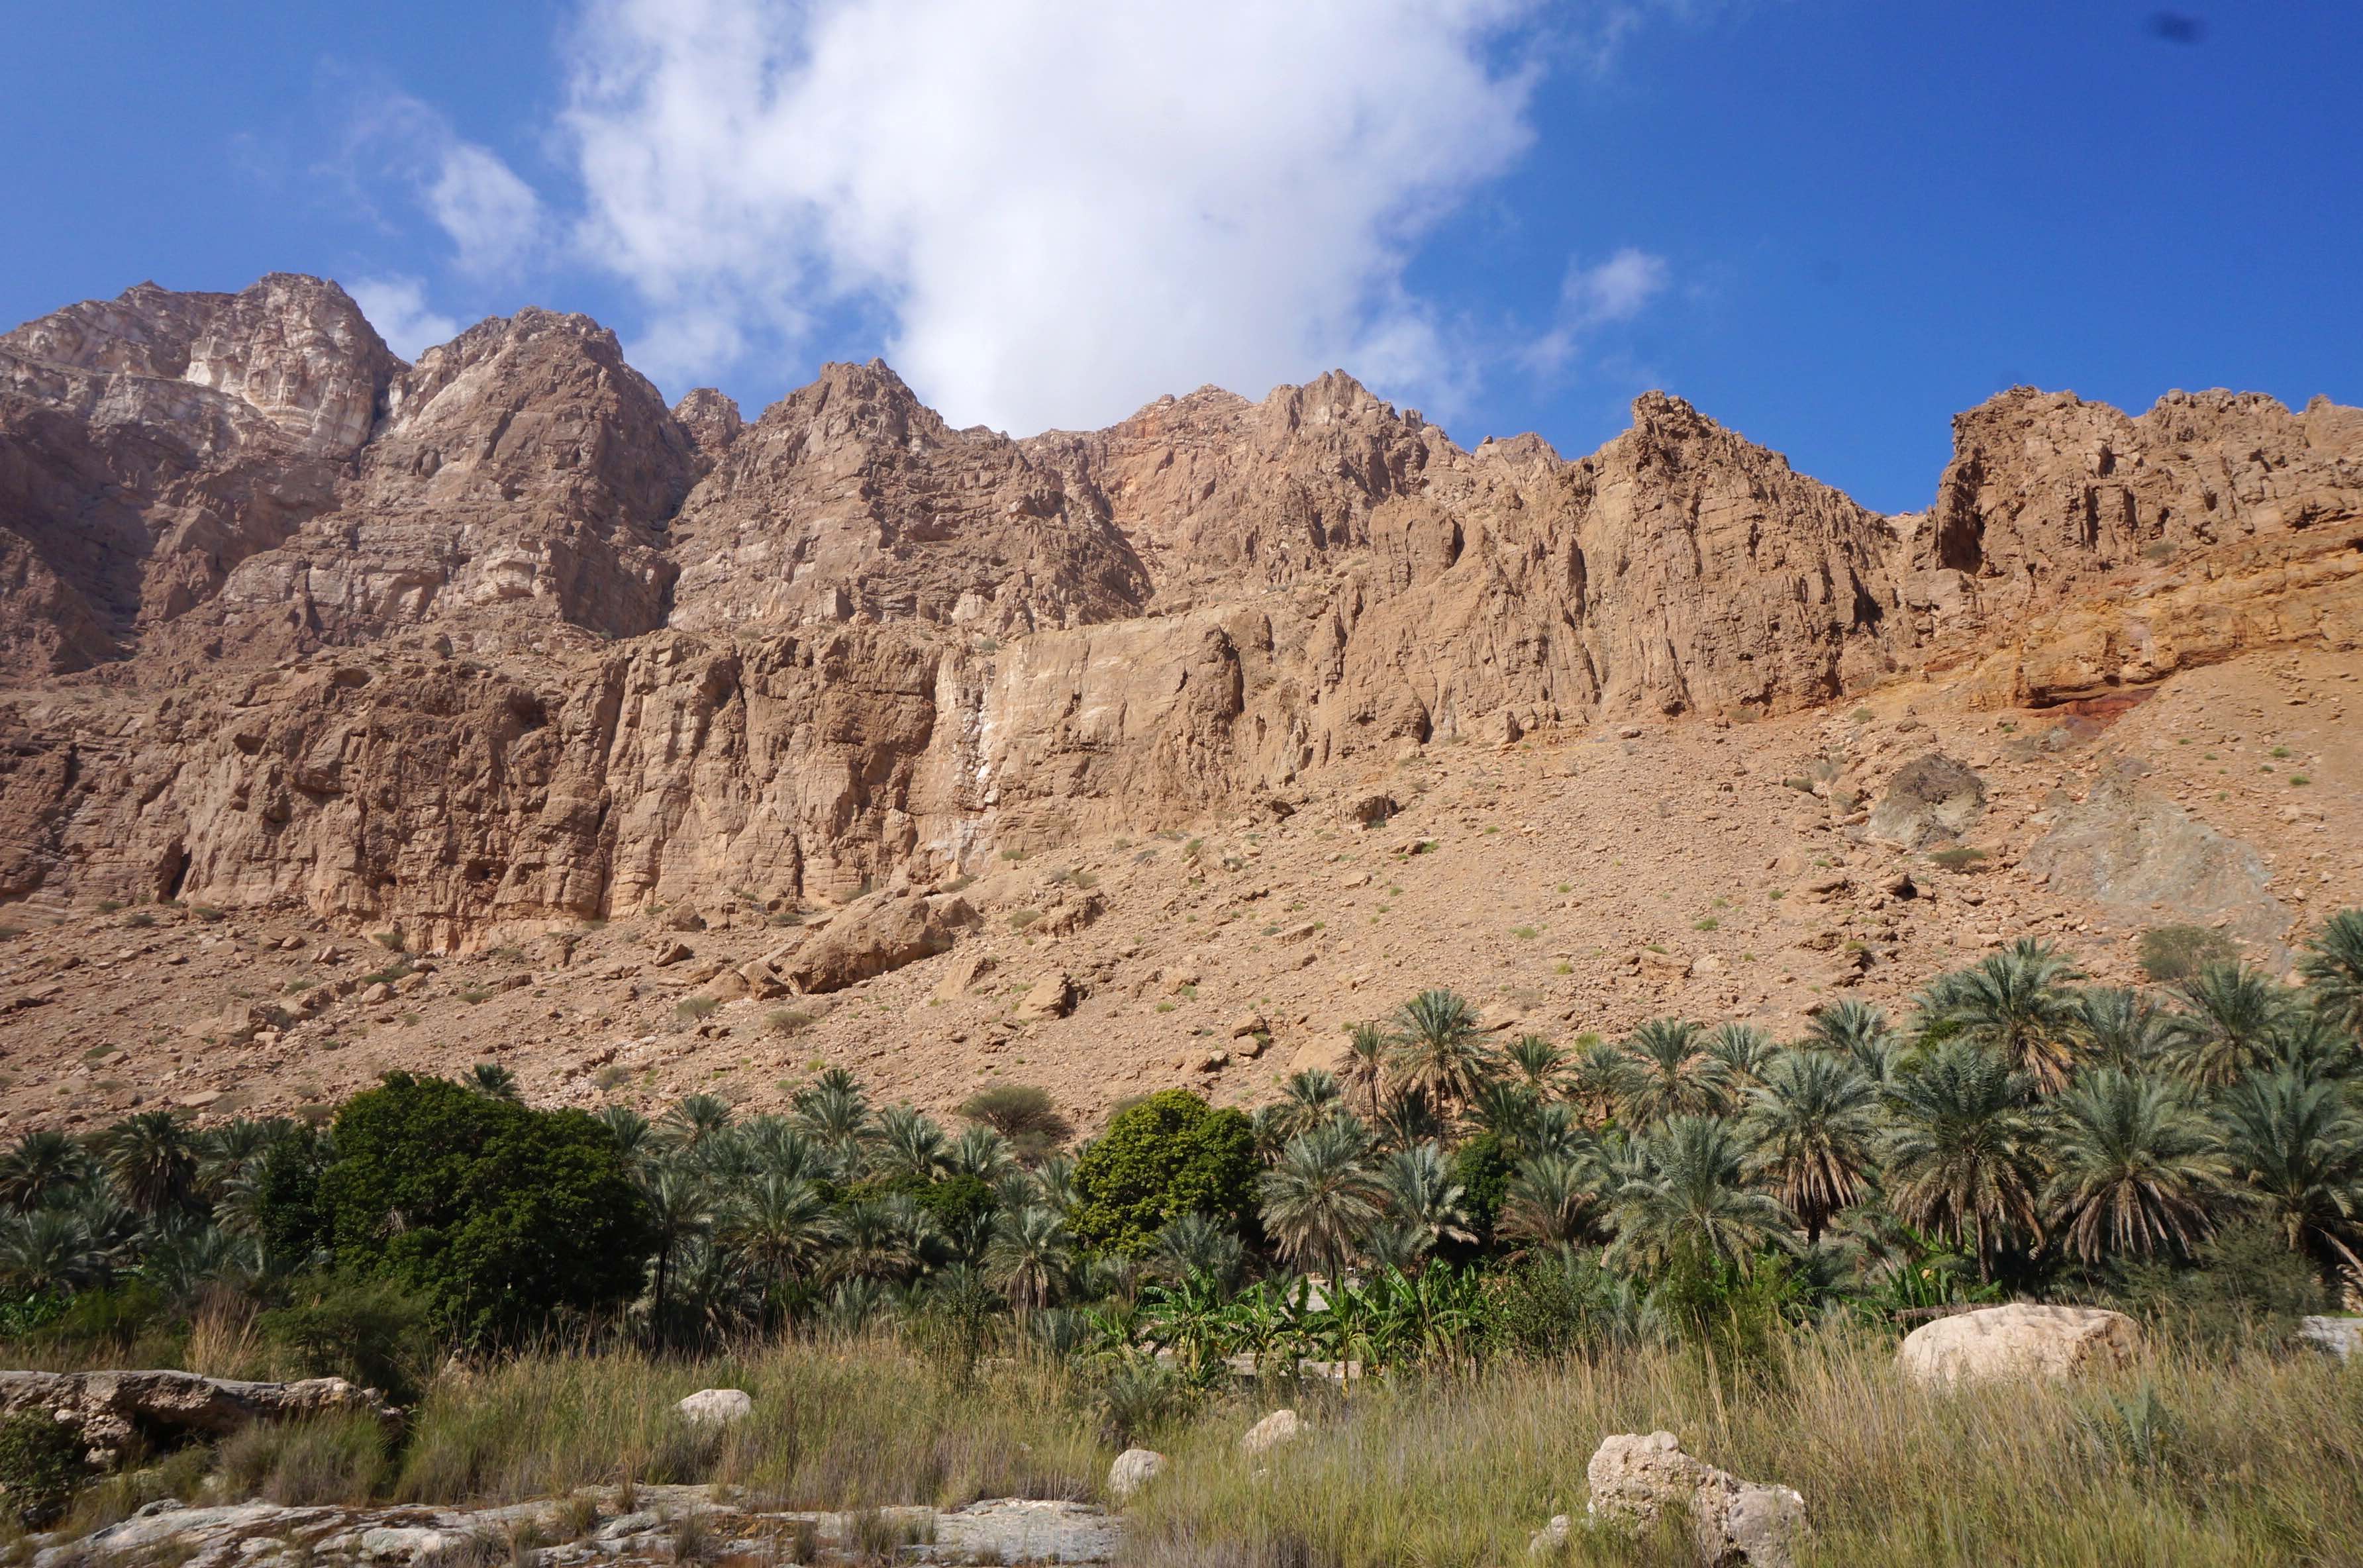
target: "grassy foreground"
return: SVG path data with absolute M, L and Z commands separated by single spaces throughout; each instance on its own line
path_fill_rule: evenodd
M 2159 1352 L 2133 1374 L 2085 1385 L 1924 1394 L 1895 1377 L 1891 1337 L 1831 1331 L 1790 1338 L 1756 1374 L 1736 1382 L 1682 1350 L 1639 1350 L 1598 1363 L 1506 1364 L 1465 1377 L 1406 1376 L 1354 1389 L 1240 1387 L 1182 1407 L 1148 1439 L 1174 1463 L 1131 1509 L 1130 1562 L 1247 1568 L 1384 1568 L 1522 1563 L 1531 1532 L 1553 1513 L 1583 1514 L 1586 1460 L 1607 1433 L 1670 1429 L 1693 1453 L 1750 1479 L 1790 1484 L 1807 1498 L 1814 1563 L 2229 1565 L 2363 1562 L 2363 1369 L 2255 1351 Z M 1090 1390 L 1056 1367 L 1026 1361 L 987 1363 L 971 1375 L 892 1341 L 845 1345 L 787 1342 L 703 1362 L 550 1353 L 437 1378 L 400 1452 L 373 1460 L 348 1429 L 253 1433 L 216 1456 L 235 1484 L 292 1501 L 377 1496 L 443 1503 L 514 1500 L 622 1481 L 732 1482 L 777 1507 L 853 1507 L 914 1502 L 950 1507 L 992 1496 L 1095 1497 L 1113 1453 Z M 747 1387 L 758 1415 L 719 1442 L 690 1438 L 670 1410 L 682 1394 L 711 1385 Z M 1257 1416 L 1285 1403 L 1307 1416 L 1312 1431 L 1257 1473 L 1236 1455 L 1236 1439 Z M 1679 1562 L 1641 1544 L 1577 1538 L 1568 1562 Z

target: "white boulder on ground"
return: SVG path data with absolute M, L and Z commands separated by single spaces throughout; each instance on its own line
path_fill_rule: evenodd
M 1283 1408 L 1268 1415 L 1249 1429 L 1240 1440 L 1240 1452 L 1251 1460 L 1293 1441 L 1303 1434 L 1303 1424 L 1293 1408 Z
M 678 1402 L 677 1408 L 683 1419 L 692 1425 L 721 1427 L 747 1419 L 752 1413 L 752 1397 L 744 1390 L 730 1388 L 708 1388 L 691 1394 Z
M 1620 1434 L 1605 1439 L 1588 1463 L 1589 1515 L 1593 1522 L 1635 1531 L 1647 1529 L 1670 1509 L 1688 1513 L 1700 1561 L 1722 1568 L 1792 1568 L 1805 1526 L 1803 1499 L 1793 1488 L 1749 1483 L 1685 1453 L 1672 1432 L 1659 1431 L 1646 1435 Z
M 1950 1386 L 1964 1382 L 2061 1378 L 2132 1364 L 2143 1345 L 2137 1324 L 2126 1315 L 2101 1309 L 2014 1303 L 1936 1319 L 1907 1335 L 1899 1353 L 1899 1368 L 1907 1378 L 1926 1386 Z
M 1106 1484 L 1106 1496 L 1111 1506 L 1120 1507 L 1126 1504 L 1161 1473 L 1166 1463 L 1166 1456 L 1155 1451 L 1136 1448 L 1124 1451 L 1112 1463 Z

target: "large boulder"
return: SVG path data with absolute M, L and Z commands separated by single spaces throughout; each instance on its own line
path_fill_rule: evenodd
M 1899 1352 L 1899 1368 L 1907 1378 L 1924 1385 L 1947 1386 L 1965 1382 L 2058 1378 L 2131 1364 L 2142 1348 L 2138 1326 L 2126 1315 L 2101 1309 L 2013 1303 L 1936 1319 L 1908 1334 Z
M 1866 831 L 1871 839 L 1905 851 L 1917 851 L 1957 839 L 1982 812 L 1985 801 L 1984 780 L 1966 765 L 1935 751 L 1909 762 L 1893 776 L 1887 792 L 1867 819 Z
M 820 934 L 785 958 L 780 966 L 787 985 L 804 994 L 836 991 L 951 948 L 959 933 L 978 924 L 980 918 L 972 907 L 959 895 L 929 895 L 915 889 L 891 889 L 850 903 Z
M 1155 1451 L 1135 1448 L 1123 1452 L 1112 1463 L 1106 1484 L 1106 1496 L 1111 1507 L 1122 1507 L 1162 1472 L 1167 1463 L 1164 1455 Z
M 39 1413 L 74 1428 L 88 1448 L 93 1463 L 108 1466 L 131 1439 L 217 1439 L 253 1422 L 350 1412 L 368 1414 L 391 1428 L 402 1419 L 377 1390 L 358 1387 L 341 1378 L 325 1377 L 283 1383 L 216 1379 L 175 1370 L 73 1372 L 0 1371 L 0 1414 Z
M 752 1397 L 744 1390 L 733 1388 L 707 1388 L 693 1393 L 678 1401 L 676 1408 L 685 1421 L 693 1426 L 720 1428 L 747 1419 L 752 1413 Z
M 1803 1499 L 1793 1488 L 1748 1483 L 1685 1453 L 1674 1434 L 1661 1430 L 1646 1435 L 1620 1434 L 1605 1439 L 1588 1464 L 1589 1516 L 1594 1523 L 1638 1532 L 1670 1512 L 1688 1514 L 1701 1562 L 1715 1568 L 1790 1568 L 1805 1529 Z M 1566 1534 L 1555 1519 L 1538 1543 L 1555 1531 L 1562 1541 Z
M 1242 1456 L 1254 1459 L 1297 1441 L 1303 1435 L 1304 1424 L 1293 1408 L 1284 1408 L 1273 1412 L 1257 1422 L 1243 1436 L 1239 1444 Z

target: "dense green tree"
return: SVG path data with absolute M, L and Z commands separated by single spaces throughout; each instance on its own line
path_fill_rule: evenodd
M 1076 1202 L 1069 1223 L 1077 1242 L 1084 1247 L 1140 1253 L 1169 1219 L 1198 1211 L 1237 1223 L 1253 1209 L 1258 1167 L 1252 1130 L 1246 1117 L 1235 1110 L 1215 1110 L 1187 1090 L 1172 1089 L 1153 1094 L 1121 1111 L 1079 1157 L 1072 1171 Z
M 338 1256 L 357 1272 L 397 1280 L 427 1298 L 447 1329 L 478 1342 L 512 1339 L 542 1329 L 561 1309 L 594 1311 L 619 1304 L 636 1291 L 651 1241 L 648 1204 L 628 1176 L 622 1154 L 605 1127 L 580 1111 L 538 1111 L 442 1080 L 397 1074 L 345 1103 L 333 1126 L 336 1157 L 319 1179 Z

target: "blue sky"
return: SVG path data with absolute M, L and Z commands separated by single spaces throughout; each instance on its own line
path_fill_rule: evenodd
M 14 98 L 0 195 L 17 241 L 0 251 L 0 316 L 14 322 L 148 278 L 179 289 L 233 289 L 272 269 L 338 277 L 405 349 L 527 303 L 589 313 L 614 326 L 670 396 L 710 381 L 756 412 L 829 359 L 884 355 L 953 419 L 1030 430 L 1107 423 L 1156 393 L 1216 381 L 1250 395 L 1338 363 L 1470 442 L 1533 428 L 1574 457 L 1620 430 L 1634 392 L 1659 385 L 1879 508 L 1925 505 L 1947 452 L 1949 415 L 2021 381 L 2142 409 L 2168 388 L 2221 386 L 2363 403 L 2363 120 L 2353 102 L 2363 8 L 2350 2 L 1904 5 L 1861 0 L 1426 0 L 1078 7 L 1060 0 L 516 0 L 502 7 L 5 3 Z

